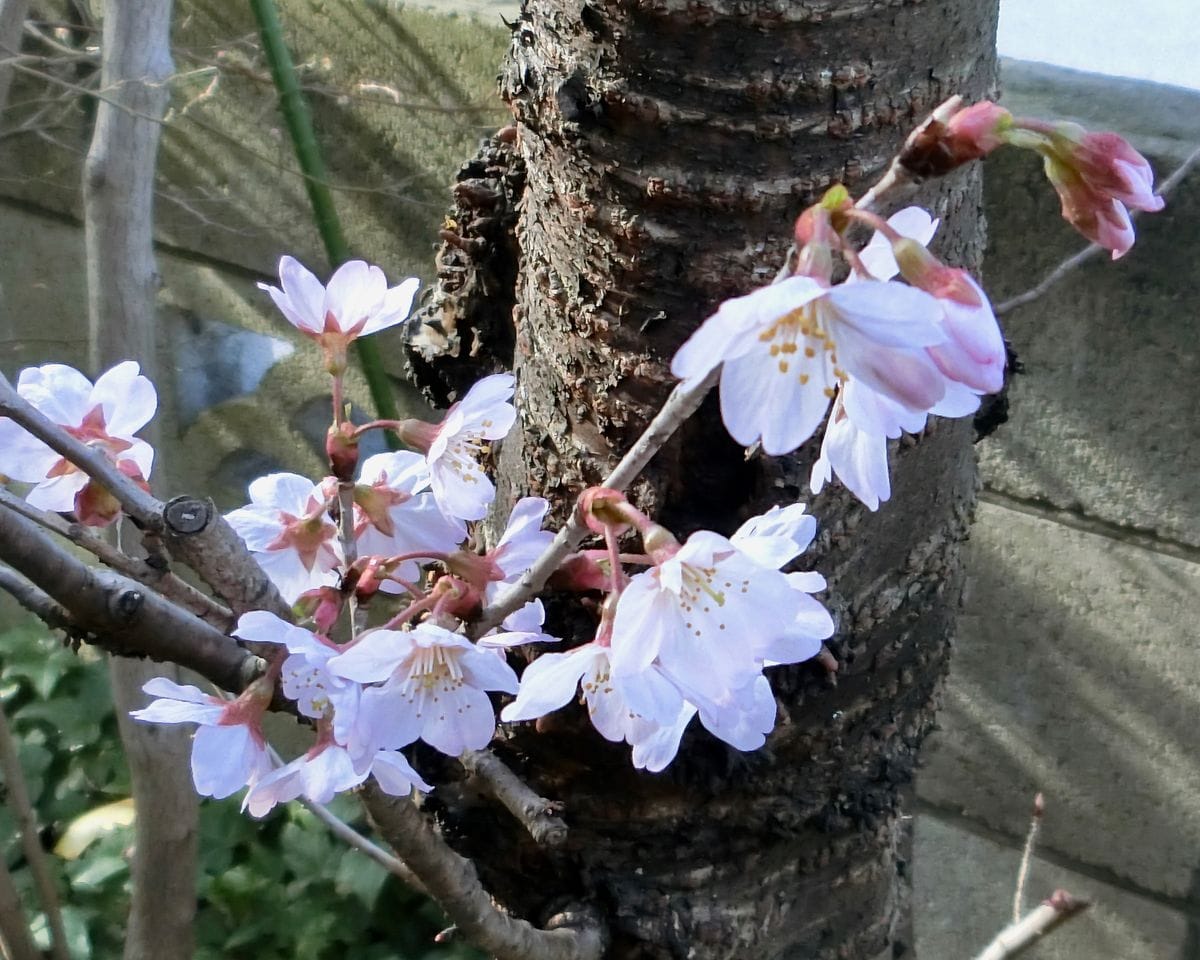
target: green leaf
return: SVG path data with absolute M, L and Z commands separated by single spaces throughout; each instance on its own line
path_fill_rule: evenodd
M 334 882 L 336 892 L 343 897 L 352 896 L 357 898 L 368 911 L 372 909 L 381 890 L 388 877 L 388 873 L 381 865 L 357 851 L 348 849 L 341 856 Z

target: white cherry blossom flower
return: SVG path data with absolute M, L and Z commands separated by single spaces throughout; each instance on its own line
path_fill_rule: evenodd
M 256 479 L 249 487 L 251 503 L 228 514 L 226 519 L 245 542 L 259 564 L 279 590 L 286 602 L 293 603 L 306 591 L 336 584 L 342 560 L 337 528 L 327 513 L 328 493 L 299 474 L 279 473 Z
M 477 647 L 464 637 L 426 621 L 409 630 L 376 630 L 365 632 L 350 649 L 329 661 L 328 666 L 336 675 L 362 683 L 387 682 L 364 692 L 362 709 L 370 713 L 380 746 L 395 748 L 419 739 L 454 757 L 469 749 L 481 749 L 491 740 L 495 729 L 495 715 L 486 691 L 517 692 L 517 678 L 506 662 L 492 651 Z
M 819 650 L 819 642 L 794 627 L 805 603 L 780 571 L 766 567 L 725 538 L 708 531 L 698 531 L 669 559 L 632 578 L 619 598 L 614 619 L 612 643 L 612 676 L 620 681 L 643 672 L 653 662 L 698 707 L 701 699 L 718 705 L 744 690 L 761 671 L 764 660 L 790 664 L 809 658 Z M 627 690 L 638 713 L 659 720 L 662 714 L 651 704 L 638 699 L 636 690 Z
M 94 385 L 79 371 L 59 363 L 21 370 L 16 389 L 23 398 L 76 439 L 105 453 L 124 474 L 141 481 L 148 479 L 155 455 L 150 445 L 134 436 L 154 415 L 157 402 L 156 390 L 134 361 L 121 362 L 99 377 Z M 35 483 L 25 499 L 33 506 L 54 512 L 75 512 L 81 522 L 103 526 L 115 518 L 120 506 L 85 473 L 9 419 L 0 418 L 0 472 L 15 480 Z
M 291 256 L 284 256 L 279 261 L 280 288 L 260 283 L 259 288 L 267 292 L 288 321 L 305 335 L 320 342 L 330 360 L 344 368 L 346 347 L 353 339 L 375 333 L 407 319 L 419 282 L 417 278 L 409 278 L 389 290 L 383 270 L 360 260 L 348 261 L 336 270 L 327 285 L 322 285 L 316 277 Z
M 326 738 L 320 740 L 312 749 L 264 777 L 248 792 L 244 805 L 254 817 L 263 817 L 276 805 L 302 796 L 314 802 L 324 804 L 330 802 L 336 794 L 354 788 L 373 775 L 386 794 L 406 797 L 414 788 L 423 791 L 432 789 L 411 766 L 400 752 L 380 750 L 358 763 L 347 749 Z
M 362 686 L 330 672 L 329 661 L 341 652 L 341 648 L 324 637 L 289 623 L 266 611 L 250 611 L 240 617 L 233 635 L 252 642 L 283 644 L 290 653 L 281 666 L 280 681 L 283 695 L 296 702 L 299 713 L 310 718 L 331 722 L 334 740 L 357 757 L 373 747 L 372 733 L 359 710 Z
M 428 466 L 421 454 L 405 451 L 374 455 L 363 462 L 355 491 L 355 533 L 359 556 L 394 556 L 428 552 L 435 555 L 452 552 L 467 536 L 466 526 L 461 520 L 445 516 L 429 488 L 430 478 Z M 419 561 L 407 560 L 393 571 L 405 580 L 415 581 L 419 574 Z M 400 587 L 385 580 L 381 588 L 386 592 L 395 592 Z
M 946 340 L 939 321 L 942 312 L 934 299 L 922 291 L 894 282 L 845 283 L 829 288 L 808 276 L 795 276 L 722 304 L 675 354 L 671 372 L 685 381 L 697 381 L 721 363 L 720 400 L 723 420 L 733 438 L 746 446 L 760 440 L 766 454 L 787 454 L 813 435 L 826 413 L 837 387 L 851 378 L 859 379 L 910 408 L 924 410 L 936 403 L 944 392 L 943 379 L 924 348 Z
M 178 684 L 166 678 L 153 678 L 143 686 L 143 691 L 157 698 L 144 708 L 130 713 L 132 717 L 146 722 L 165 723 L 198 723 L 193 741 L 191 768 L 194 783 L 199 795 L 222 799 L 248 785 L 253 786 L 271 771 L 273 766 L 261 727 L 261 717 L 267 701 L 246 697 L 231 701 L 205 694 L 194 686 Z
M 501 439 L 507 435 L 516 419 L 516 411 L 510 401 L 515 385 L 515 378 L 510 374 L 496 374 L 482 379 L 473 385 L 462 400 L 452 405 L 439 425 L 406 420 L 400 432 L 405 442 L 424 452 L 429 469 L 433 493 L 443 511 L 449 516 L 465 520 L 482 519 L 495 495 L 495 489 L 478 462 L 487 442 Z

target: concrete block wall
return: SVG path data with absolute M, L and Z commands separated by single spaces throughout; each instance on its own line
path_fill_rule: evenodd
M 1025 370 L 1011 381 L 1011 421 L 979 445 L 984 492 L 971 537 L 968 594 L 939 726 L 926 748 L 916 824 L 917 952 L 921 960 L 971 956 L 1009 917 L 1018 856 L 1035 792 L 1044 792 L 1047 808 L 1028 893 L 1035 902 L 1059 886 L 1094 900 L 1094 908 L 1041 944 L 1031 956 L 1077 960 L 1197 960 L 1200 956 L 1200 473 L 1200 277 L 1195 268 L 1200 227 L 1200 171 L 1193 171 L 1169 199 L 1166 212 L 1140 218 L 1138 243 L 1122 262 L 1093 261 L 1003 322 Z M 1161 179 L 1200 143 L 1200 93 L 1020 63 L 1005 64 L 1006 103 L 1019 114 L 1073 117 L 1095 129 L 1116 129 L 1152 156 Z M 1082 244 L 1058 220 L 1056 199 L 1044 184 L 1037 158 L 999 154 L 989 161 L 986 202 L 992 240 L 985 266 L 987 286 L 997 303 L 1030 287 Z

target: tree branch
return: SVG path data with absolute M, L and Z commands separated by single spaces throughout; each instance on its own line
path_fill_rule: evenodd
M 228 632 L 237 619 L 229 609 L 181 579 L 173 573 L 147 561 L 130 556 L 91 532 L 83 524 L 66 520 L 57 514 L 34 507 L 0 487 L 0 507 L 11 509 L 42 527 L 63 537 L 79 546 L 113 569 L 152 588 L 223 632 Z
M 90 567 L 42 533 L 33 523 L 7 510 L 0 510 L 0 558 L 64 607 L 77 629 L 87 632 L 91 641 L 120 656 L 146 656 L 153 660 L 173 662 L 196 671 L 226 690 L 240 691 L 262 672 L 263 662 L 225 635 L 136 582 L 119 574 Z
M 428 896 L 428 892 L 420 880 L 402 861 L 359 833 L 335 815 L 325 806 L 300 796 L 296 801 L 310 812 L 328 828 L 333 835 L 380 865 L 415 891 Z
M 1005 301 L 994 307 L 994 314 L 1000 316 L 1036 300 L 1076 269 L 1102 252 L 1108 252 L 1106 248 L 1094 243 L 1083 248 L 1060 263 L 1045 278 L 1032 288 Z M 1200 147 L 1197 147 L 1159 187 L 1157 193 L 1161 196 L 1168 196 L 1173 190 L 1200 160 Z M 1131 211 L 1131 218 L 1136 219 L 1142 211 Z
M 0 587 L 16 599 L 19 604 L 53 629 L 71 632 L 78 630 L 68 611 L 42 590 L 21 576 L 9 566 L 0 563 Z
M 489 794 L 501 803 L 525 828 L 536 843 L 550 847 L 560 847 L 567 839 L 568 827 L 556 814 L 558 805 L 538 795 L 496 756 L 488 750 L 464 752 L 459 758 L 464 768 L 479 780 Z
M 600 485 L 622 491 L 632 482 L 673 434 L 698 408 L 710 389 L 716 384 L 720 374 L 719 365 L 701 380 L 694 383 L 678 383 L 663 406 L 621 460 Z M 569 554 L 576 550 L 589 533 L 574 511 L 544 552 L 530 568 L 492 604 L 482 611 L 479 621 L 472 626 L 472 635 L 478 637 L 500 624 L 503 619 L 529 601 L 540 590 Z
M 0 768 L 3 772 L 8 802 L 14 816 L 24 856 L 30 870 L 50 932 L 52 960 L 69 960 L 66 934 L 55 882 L 48 865 L 45 853 L 41 846 L 37 820 L 20 763 L 16 745 L 4 711 L 0 708 Z
M 472 863 L 455 852 L 439 837 L 418 809 L 407 799 L 390 797 L 370 784 L 362 790 L 366 808 L 384 836 L 467 940 L 500 960 L 600 960 L 607 940 L 597 917 L 589 910 L 559 913 L 543 930 L 499 911 L 481 884 Z
M 186 563 L 238 613 L 262 608 L 290 621 L 291 610 L 233 530 L 209 500 L 183 496 L 164 504 L 117 470 L 114 464 L 101 452 L 76 440 L 21 397 L 7 379 L 0 373 L 0 416 L 8 417 L 89 475 L 113 494 L 132 521 L 143 530 L 161 535 L 174 556 Z
M 1044 936 L 1083 911 L 1090 905 L 1087 901 L 1077 899 L 1064 890 L 1059 889 L 1038 907 L 1023 918 L 1007 927 L 977 956 L 975 960 L 1004 960 L 1018 956 Z

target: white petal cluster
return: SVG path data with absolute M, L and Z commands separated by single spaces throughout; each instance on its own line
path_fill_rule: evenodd
M 857 256 L 868 277 L 855 276 L 831 288 L 808 276 L 795 276 L 725 303 L 684 343 L 672 361 L 672 373 L 686 381 L 697 381 L 721 364 L 720 401 L 723 420 L 732 437 L 744 446 L 759 443 L 767 455 L 790 453 L 814 435 L 829 412 L 820 458 L 812 472 L 812 491 L 817 494 L 834 473 L 873 511 L 890 496 L 886 440 L 923 429 L 928 414 L 962 417 L 978 409 L 980 395 L 1002 389 L 1006 354 L 1004 341 L 985 293 L 965 274 L 957 291 L 932 293 L 892 280 L 900 271 L 890 243 L 878 232 Z M 922 209 L 910 206 L 887 221 L 902 236 L 927 245 L 938 224 Z
M 815 656 L 834 628 L 827 610 L 809 594 L 824 587 L 823 579 L 814 574 L 785 575 L 777 569 L 809 546 L 816 524 L 799 504 L 754 518 L 728 539 L 707 531 L 696 532 L 672 557 L 633 577 L 618 599 L 610 635 L 565 653 L 543 654 L 526 668 L 516 700 L 502 711 L 504 721 L 533 719 L 567 704 L 580 687 L 594 726 L 606 739 L 631 743 L 635 765 L 659 771 L 674 758 L 684 729 L 696 714 L 711 733 L 743 751 L 759 748 L 775 723 L 775 703 L 762 669 L 769 665 L 800 662 Z
M 149 479 L 155 453 L 148 443 L 134 436 L 154 415 L 158 403 L 155 389 L 134 361 L 121 362 L 100 376 L 94 385 L 81 372 L 63 364 L 49 364 L 20 371 L 16 388 L 20 396 L 76 439 L 106 454 L 126 475 L 143 480 Z M 8 418 L 0 418 L 0 449 L 5 453 L 0 471 L 12 479 L 35 484 L 25 498 L 33 507 L 58 512 L 76 512 L 78 498 L 91 483 L 87 475 Z M 96 524 L 114 518 L 109 516 L 95 519 Z M 81 515 L 83 522 L 94 522 Z

